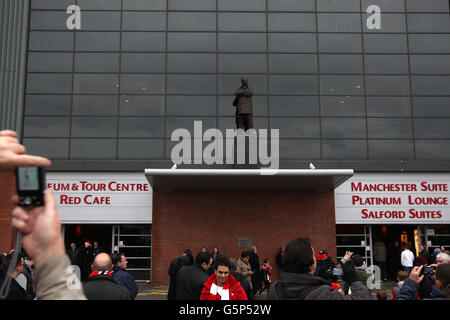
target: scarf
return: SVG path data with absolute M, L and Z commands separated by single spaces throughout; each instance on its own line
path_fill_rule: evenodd
M 112 278 L 112 274 L 108 271 L 93 271 L 89 276 L 89 278 L 94 276 L 101 275 L 106 275 Z
M 211 285 L 210 292 L 210 300 L 230 300 L 229 297 L 229 279 L 226 280 L 222 288 L 221 292 L 220 293 L 220 288 L 217 286 L 216 281 L 216 277 L 214 277 Z

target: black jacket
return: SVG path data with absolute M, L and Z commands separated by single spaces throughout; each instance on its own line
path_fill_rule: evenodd
M 235 272 L 231 272 L 231 273 L 237 282 L 241 282 L 240 283 L 245 292 L 247 296 L 248 300 L 254 300 L 254 296 L 250 286 L 249 282 L 244 279 L 241 273 Z
M 307 287 L 313 289 L 308 292 L 304 298 L 304 300 L 373 300 L 368 288 L 359 281 L 354 282 L 351 286 L 352 294 L 350 295 L 342 295 L 338 292 L 334 290 L 332 286 L 328 284 L 328 282 L 322 278 L 314 276 L 310 274 L 304 274 L 281 272 L 281 280 L 274 283 L 270 288 L 268 296 L 268 300 L 298 299 L 298 297 Z M 280 285 L 280 281 L 284 287 L 284 294 L 281 296 L 276 288 Z
M 11 282 L 10 287 L 8 294 L 5 299 L 6 300 L 27 300 L 27 298 L 25 290 L 19 285 L 15 279 L 11 278 Z M 0 287 L 6 280 L 8 276 L 2 271 L 0 271 Z
M 180 256 L 172 261 L 169 267 L 168 273 L 170 277 L 170 284 L 168 290 L 168 300 L 175 300 L 176 298 L 176 277 L 179 270 L 184 266 L 190 265 L 190 258 L 187 256 Z
M 76 265 L 80 267 L 81 263 L 80 257 L 80 253 L 79 249 L 72 250 L 74 249 L 71 248 L 67 250 L 67 254 L 69 257 L 71 261 L 72 265 Z
M 116 283 L 111 276 L 105 275 L 97 275 L 90 277 L 83 287 L 84 293 L 88 300 L 131 300 L 130 294 L 126 288 Z
M 199 300 L 203 289 L 203 284 L 208 280 L 209 276 L 208 272 L 201 267 L 201 266 L 197 264 L 182 267 L 178 272 L 176 276 L 176 300 Z

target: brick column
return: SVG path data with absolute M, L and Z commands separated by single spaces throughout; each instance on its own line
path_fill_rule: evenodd
M 10 200 L 11 198 L 16 192 L 15 175 L 11 172 L 0 172 L 0 252 L 9 252 L 10 249 L 14 248 L 15 242 L 15 233 L 11 225 L 11 213 L 14 207 Z

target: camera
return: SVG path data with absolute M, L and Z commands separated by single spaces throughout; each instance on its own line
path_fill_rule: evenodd
M 45 169 L 38 167 L 16 167 L 16 183 L 17 193 L 19 197 L 19 206 L 26 207 L 36 207 L 44 205 L 45 175 Z
M 432 274 L 434 273 L 434 269 L 432 267 L 428 267 L 426 265 L 423 269 L 423 274 L 433 275 Z
M 333 268 L 332 271 L 332 275 L 337 276 L 342 276 L 343 274 L 343 270 L 340 268 Z

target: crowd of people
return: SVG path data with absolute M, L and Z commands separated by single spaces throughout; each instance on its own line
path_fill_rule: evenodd
M 410 255 L 409 247 L 406 243 L 400 256 L 403 266 L 397 273 L 397 282 L 389 295 L 384 289 L 372 294 L 368 287 L 377 280 L 361 255 L 348 251 L 339 262 L 335 263 L 325 250 L 320 250 L 316 255 L 309 239 L 298 238 L 291 241 L 286 247 L 281 248 L 275 260 L 280 270 L 280 280 L 271 283 L 272 268 L 267 257 L 260 265 L 256 247 L 243 251 L 239 259 L 227 257 L 216 246 L 210 254 L 204 246 L 194 259 L 190 248 L 171 261 L 168 271 L 170 282 L 167 300 L 253 300 L 265 290 L 269 291 L 266 297 L 271 300 L 389 300 L 414 300 L 431 299 L 435 300 L 450 299 L 450 254 L 443 246 L 426 260 L 423 245 L 421 249 L 421 255 L 416 258 Z M 380 281 L 384 281 L 385 273 L 381 272 Z M 411 268 L 408 264 L 412 260 Z
M 297 238 L 288 243 L 277 255 L 275 260 L 280 269 L 280 280 L 271 283 L 271 266 L 268 258 L 260 265 L 256 247 L 241 253 L 239 259 L 227 257 L 217 248 L 211 253 L 205 248 L 194 257 L 188 249 L 169 266 L 170 284 L 168 300 L 251 300 L 264 290 L 268 290 L 268 299 L 279 300 L 289 299 L 310 300 L 373 300 L 367 285 L 368 279 L 362 278 L 367 275 L 362 257 L 349 251 L 336 265 L 323 249 L 316 255 L 309 239 Z M 20 253 L 15 251 L 0 255 L 0 298 L 7 299 L 69 300 L 104 299 L 113 300 L 136 298 L 137 290 L 134 279 L 126 272 L 127 264 L 126 256 L 119 253 L 111 255 L 99 251 L 93 258 L 90 273 L 84 283 L 75 275 L 72 257 L 76 258 L 76 254 L 66 250 L 61 231 L 61 222 L 53 193 L 49 189 L 44 192 L 44 205 L 26 210 L 18 205 L 19 201 L 17 194 L 11 200 L 16 206 L 12 212 L 12 227 L 19 232 L 18 239 L 24 250 Z M 415 259 L 406 246 L 401 255 L 403 270 L 397 272 L 398 284 L 393 290 L 394 300 L 441 299 L 450 299 L 450 254 L 442 247 L 435 252 L 435 262 L 430 264 L 425 252 Z M 14 171 L 17 166 L 47 167 L 51 165 L 50 159 L 27 155 L 25 149 L 19 142 L 14 131 L 0 131 L 0 171 Z M 386 293 L 378 292 L 377 299 L 386 299 Z

